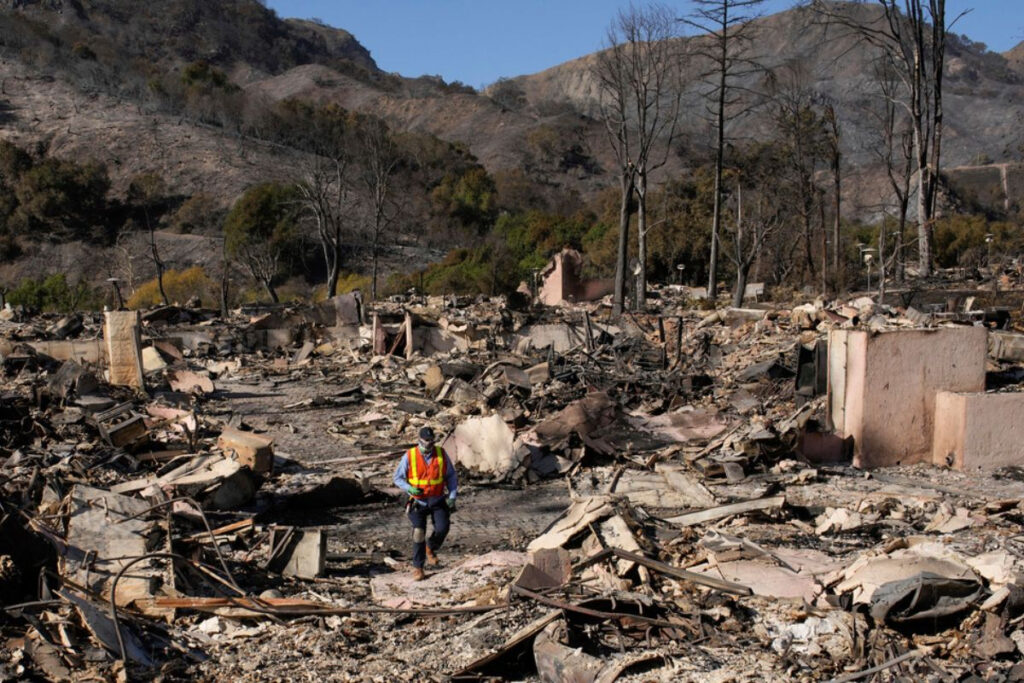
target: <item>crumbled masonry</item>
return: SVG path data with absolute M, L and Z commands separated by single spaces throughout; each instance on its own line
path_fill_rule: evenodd
M 573 281 L 572 253 L 565 253 L 539 288 L 552 305 L 512 309 L 504 299 L 406 296 L 369 304 L 350 294 L 313 306 L 252 307 L 223 318 L 211 311 L 175 306 L 150 311 L 31 317 L 12 310 L 0 329 L 0 680 L 403 680 L 415 672 L 429 680 L 647 681 L 1024 680 L 1024 390 L 1020 290 L 1002 287 L 1002 307 L 971 311 L 939 288 L 898 309 L 871 300 L 772 302 L 755 282 L 745 307 L 709 310 L 688 287 L 653 288 L 649 310 L 613 320 L 602 292 Z M 422 582 L 413 580 L 404 497 L 390 481 L 399 456 L 429 424 L 459 470 L 460 488 L 450 536 Z

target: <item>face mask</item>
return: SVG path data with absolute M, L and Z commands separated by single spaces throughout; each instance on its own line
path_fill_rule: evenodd
M 418 444 L 419 448 L 422 453 L 432 453 L 434 449 L 434 444 L 431 442 L 427 442 L 419 441 Z

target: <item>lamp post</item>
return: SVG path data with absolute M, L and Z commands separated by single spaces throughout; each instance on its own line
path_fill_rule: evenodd
M 676 265 L 676 269 L 679 275 L 679 285 L 683 285 L 685 266 L 685 264 L 680 263 Z
M 991 256 L 992 244 L 995 236 L 991 233 L 986 233 L 984 239 L 987 246 L 987 250 L 986 265 L 991 269 Z
M 858 243 L 858 247 L 862 262 L 864 263 L 867 270 L 867 289 L 871 290 L 871 266 L 873 262 L 876 249 L 869 247 L 863 243 Z

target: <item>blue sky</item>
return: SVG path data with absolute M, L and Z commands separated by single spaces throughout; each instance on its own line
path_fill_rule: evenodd
M 329 24 L 350 31 L 370 51 L 380 68 L 407 76 L 439 75 L 449 82 L 458 81 L 479 88 L 500 78 L 533 73 L 597 50 L 616 11 L 629 5 L 628 0 L 270 0 L 266 3 L 282 17 L 317 18 Z M 1024 39 L 1024 0 L 947 0 L 947 13 L 950 18 L 967 8 L 975 8 L 952 29 L 987 44 L 991 50 L 1006 51 Z M 793 5 L 793 0 L 767 0 L 763 13 L 778 12 Z M 692 9 L 688 0 L 666 1 L 684 15 Z

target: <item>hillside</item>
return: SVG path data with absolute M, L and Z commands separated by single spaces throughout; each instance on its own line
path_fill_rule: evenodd
M 605 211 L 600 194 L 613 186 L 614 161 L 595 107 L 597 96 L 591 71 L 598 55 L 586 55 L 535 74 L 499 81 L 483 93 L 433 77 L 409 78 L 381 72 L 368 52 L 351 33 L 312 21 L 281 19 L 255 0 L 172 0 L 157 7 L 123 0 L 0 0 L 0 137 L 44 157 L 101 162 L 110 176 L 113 197 L 125 198 L 129 182 L 143 174 L 158 174 L 175 206 L 199 192 L 224 211 L 253 183 L 296 180 L 312 158 L 289 137 L 290 116 L 303 107 L 337 108 L 383 119 L 417 151 L 403 164 L 398 188 L 406 209 L 396 230 L 407 246 L 474 244 L 501 211 L 552 210 L 568 217 L 586 208 L 592 217 Z M 840 123 L 846 219 L 874 219 L 887 182 L 877 167 L 877 135 L 873 117 L 880 100 L 873 77 L 875 54 L 849 31 L 826 23 L 808 9 L 796 9 L 756 20 L 753 56 L 766 70 L 743 79 L 738 86 L 764 96 L 785 87 L 805 90 L 834 105 Z M 943 166 L 966 169 L 952 187 L 970 187 L 970 202 L 988 201 L 995 212 L 1013 211 L 1019 200 L 1006 194 L 1016 186 L 1014 169 L 1024 153 L 1020 131 L 1024 125 L 1024 43 L 1001 56 L 964 37 L 949 36 Z M 709 40 L 705 35 L 676 39 L 687 58 L 680 63 L 684 91 L 680 133 L 667 162 L 652 180 L 686 179 L 711 157 L 711 135 L 701 75 L 707 66 L 692 55 Z M 774 134 L 768 99 L 729 119 L 727 134 L 734 141 L 766 140 Z M 67 262 L 67 253 L 37 242 L 33 261 L 3 268 L 0 276 L 26 272 L 27 263 Z M 470 189 L 459 183 L 478 162 L 488 173 L 483 185 Z M 874 5 L 836 4 L 868 17 Z M 466 198 L 475 203 L 464 220 Z
M 308 21 L 281 21 L 273 12 L 254 0 L 167 0 L 157 3 L 141 3 L 130 0 L 0 0 L 0 10 L 11 27 L 18 27 L 47 41 L 86 45 L 99 61 L 130 66 L 137 59 L 152 63 L 189 62 L 203 60 L 225 68 L 242 61 L 270 74 L 301 64 L 315 62 L 328 64 L 347 61 L 369 72 L 376 72 L 377 68 L 368 51 L 348 32 Z
M 208 3 L 176 0 L 153 10 L 130 12 L 127 0 L 55 0 L 43 1 L 0 0 L 0 20 L 50 21 L 47 35 L 88 35 L 96 54 L 143 56 L 173 71 L 199 58 L 220 67 L 253 98 L 277 101 L 293 98 L 336 105 L 382 116 L 400 130 L 425 132 L 464 146 L 492 172 L 527 168 L 537 179 L 588 195 L 608 184 L 603 174 L 612 164 L 601 126 L 592 119 L 596 94 L 590 72 L 596 56 L 589 55 L 510 82 L 522 95 L 511 107 L 493 89 L 481 94 L 448 87 L 436 78 L 405 79 L 381 74 L 367 51 L 347 32 L 306 21 L 282 20 L 253 0 Z M 841 122 L 845 161 L 855 167 L 870 165 L 872 134 L 863 107 L 873 98 L 872 53 L 846 31 L 822 24 L 810 10 L 796 9 L 758 20 L 756 56 L 766 68 L 789 68 L 801 74 L 805 86 L 833 100 Z M 946 86 L 947 108 L 944 160 L 951 166 L 1018 160 L 1024 102 L 1021 98 L 1020 47 L 1002 57 L 951 36 Z M 61 135 L 78 138 L 57 143 L 53 148 L 106 160 L 117 177 L 126 160 L 108 151 L 134 147 L 137 133 L 133 126 L 110 126 L 100 114 L 106 107 L 89 105 L 103 89 L 82 86 L 78 66 L 63 68 L 58 54 L 40 74 L 44 91 L 49 76 L 66 83 L 66 105 L 37 109 L 14 92 L 3 94 L 8 101 L 6 136 L 43 139 L 49 145 Z M 693 143 L 691 153 L 704 154 L 708 130 L 698 74 L 705 67 L 693 59 L 685 67 L 684 80 L 690 84 L 685 98 L 683 132 Z M 766 134 L 769 125 L 756 113 L 732 120 L 730 134 L 738 139 Z M 200 152 L 192 176 L 201 177 L 212 160 Z M 10 77 L 30 87 L 32 65 Z M 763 79 L 753 75 L 740 86 L 763 91 Z M 275 172 L 251 161 L 247 164 L 257 177 Z M 17 112 L 32 111 L 31 126 L 19 125 Z M 190 172 L 181 171 L 183 193 L 191 187 Z M 213 139 L 218 131 L 195 131 L 198 138 Z M 8 50 L 9 72 L 21 59 Z M 693 160 L 677 159 L 670 168 L 682 168 Z M 224 159 L 227 173 L 233 176 L 231 155 Z M 70 51 L 70 36 L 57 46 Z M 145 162 L 131 161 L 128 172 Z M 227 190 L 238 185 L 218 182 Z
M 841 123 L 845 159 L 855 167 L 871 163 L 871 120 L 865 116 L 865 105 L 879 96 L 872 76 L 874 52 L 847 29 L 823 23 L 811 9 L 798 8 L 755 21 L 754 45 L 749 55 L 767 70 L 786 70 L 798 74 L 799 86 L 817 92 L 834 102 Z M 945 139 L 943 149 L 944 161 L 954 166 L 972 164 L 980 157 L 999 162 L 1020 160 L 1020 130 L 1024 115 L 1024 79 L 1017 71 L 1024 63 L 1024 44 L 1005 56 L 985 51 L 950 34 L 947 55 Z M 593 110 L 597 94 L 591 73 L 596 56 L 588 55 L 544 71 L 515 79 L 530 103 L 561 102 L 586 113 Z M 684 99 L 685 125 L 695 140 L 706 139 L 705 105 L 700 97 L 702 63 L 692 58 L 684 69 L 683 81 L 689 84 Z M 729 123 L 731 136 L 740 139 L 767 132 L 763 114 L 756 109 L 748 115 L 736 117 Z M 764 76 L 751 75 L 737 81 L 736 86 L 754 91 L 765 91 Z M 878 11 L 873 5 L 846 5 L 867 20 Z M 700 36 L 683 40 L 682 51 L 687 52 L 686 42 L 700 43 L 707 40 Z
M 1024 77 L 1024 43 L 1023 41 L 1009 51 L 1002 53 L 1002 57 L 1007 60 L 1008 65 L 1018 74 Z

